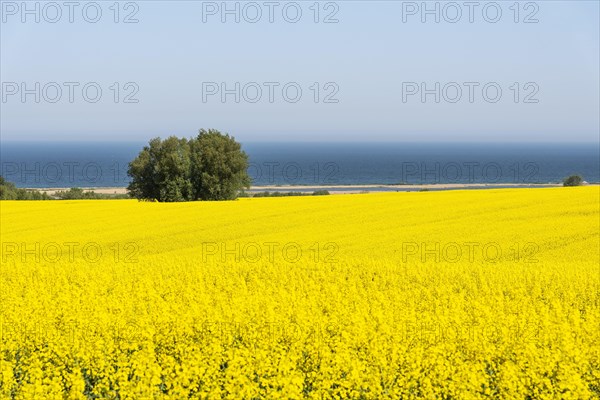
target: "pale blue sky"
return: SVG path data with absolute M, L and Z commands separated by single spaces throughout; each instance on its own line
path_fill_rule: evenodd
M 119 21 L 134 10 L 139 23 L 114 23 L 113 1 L 99 2 L 103 14 L 97 23 L 86 22 L 82 14 L 83 1 L 74 11 L 74 21 L 69 23 L 68 8 L 62 7 L 62 17 L 54 24 L 43 19 L 53 19 L 56 12 L 40 3 L 40 23 L 34 21 L 35 15 L 21 15 L 21 2 L 2 2 L 0 72 L 2 84 L 1 122 L 2 140 L 144 140 L 156 136 L 191 136 L 201 127 L 228 131 L 242 141 L 556 141 L 599 141 L 599 1 L 559 1 L 519 2 L 519 23 L 515 23 L 514 1 L 497 2 L 503 12 L 498 23 L 486 22 L 481 8 L 491 2 L 479 2 L 470 24 L 467 8 L 460 3 L 463 14 L 459 22 L 434 21 L 432 15 L 422 24 L 420 10 L 411 15 L 422 2 L 356 1 L 320 2 L 319 24 L 314 22 L 314 1 L 297 2 L 303 14 L 298 23 L 286 22 L 281 8 L 292 2 L 276 2 L 273 24 L 268 22 L 268 7 L 258 1 L 263 17 L 256 23 L 245 22 L 243 13 L 238 24 L 230 14 L 222 24 L 220 14 L 208 15 L 223 2 L 157 1 L 120 2 Z M 203 82 L 225 83 L 229 87 L 257 81 L 264 95 L 256 104 L 229 94 L 223 104 L 218 95 L 203 94 Z M 463 90 L 463 98 L 454 104 L 442 97 L 436 104 L 432 93 L 422 102 L 419 94 L 402 96 L 407 82 L 424 83 L 430 88 L 456 81 Z M 43 97 L 36 104 L 32 93 L 22 103 L 21 92 L 9 93 L 24 82 L 29 89 L 52 82 L 62 85 L 62 97 L 54 104 Z M 82 98 L 81 87 L 95 81 L 104 92 L 96 104 Z M 303 94 L 296 104 L 283 99 L 281 89 L 288 82 L 297 82 Z M 493 81 L 503 90 L 497 103 L 484 100 L 481 87 Z M 137 103 L 123 103 L 123 97 L 138 85 Z M 337 103 L 323 103 L 323 96 L 338 88 Z M 272 103 L 268 101 L 268 88 L 263 82 L 277 82 Z M 65 82 L 78 82 L 71 104 Z M 465 82 L 477 82 L 471 104 Z M 524 96 L 536 91 L 537 103 L 524 103 Z M 337 23 L 322 23 L 323 18 L 334 11 Z M 319 102 L 314 103 L 314 82 L 320 83 Z M 114 103 L 114 81 L 120 84 L 118 103 Z M 519 83 L 519 102 L 514 103 L 515 82 Z M 294 18 L 295 6 L 288 6 L 287 18 Z M 446 98 L 455 97 L 454 86 L 449 85 Z M 455 10 L 446 7 L 446 18 L 454 18 Z M 538 23 L 522 23 L 531 13 Z M 249 85 L 246 99 L 254 97 L 253 85 Z M 488 8 L 487 18 L 494 19 L 495 8 Z M 246 18 L 253 18 L 255 10 L 247 7 Z M 56 96 L 50 84 L 46 98 Z M 93 6 L 86 16 L 94 18 Z M 446 2 L 439 2 L 441 13 Z

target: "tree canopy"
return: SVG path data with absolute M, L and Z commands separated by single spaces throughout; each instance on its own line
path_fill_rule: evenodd
M 129 165 L 128 173 L 132 180 L 128 187 L 131 196 L 141 200 L 155 200 L 163 202 L 191 201 L 196 200 L 234 200 L 244 188 L 250 188 L 250 179 L 247 172 L 248 166 L 248 157 L 235 138 L 213 129 L 201 129 L 197 137 L 188 139 L 171 136 L 164 140 L 157 138 L 152 139 Z
M 577 175 L 571 175 L 563 180 L 563 186 L 581 186 L 583 183 L 583 179 L 581 176 Z
M 46 194 L 36 190 L 30 190 L 26 189 L 18 188 L 11 182 L 7 181 L 4 177 L 0 175 L 0 200 L 49 200 L 52 198 Z

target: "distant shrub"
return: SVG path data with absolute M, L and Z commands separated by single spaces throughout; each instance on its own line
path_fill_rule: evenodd
M 312 193 L 298 192 L 293 191 L 287 192 L 278 192 L 280 191 L 271 192 L 267 191 L 254 193 L 252 197 L 262 198 L 260 197 L 278 197 L 301 196 L 308 196 L 315 195 L 313 196 L 324 195 L 329 195 L 330 193 L 326 190 L 317 190 Z
M 45 193 L 40 192 L 36 190 L 31 190 L 18 188 L 12 183 L 7 181 L 0 175 L 0 200 L 51 200 L 52 198 Z
M 280 197 L 299 196 L 303 196 L 307 195 L 307 194 L 300 192 L 281 192 L 277 191 L 273 192 L 266 191 L 262 192 L 258 192 L 253 194 L 252 197 L 258 197 L 256 198 L 267 197 Z
M 83 199 L 85 194 L 82 188 L 72 188 L 71 189 L 64 191 L 55 191 L 54 196 L 60 199 L 65 200 Z
M 581 176 L 577 175 L 571 175 L 563 180 L 563 186 L 567 187 L 568 186 L 581 186 L 583 183 L 583 179 Z
M 54 197 L 61 200 L 71 200 L 94 199 L 127 199 L 131 197 L 126 194 L 107 194 L 97 193 L 93 191 L 85 191 L 81 188 L 72 188 L 65 191 L 58 191 L 54 193 Z

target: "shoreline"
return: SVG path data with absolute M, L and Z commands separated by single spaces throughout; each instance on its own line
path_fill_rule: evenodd
M 254 194 L 260 192 L 288 192 L 311 193 L 317 190 L 327 190 L 332 194 L 374 193 L 377 192 L 404 192 L 430 190 L 434 191 L 445 190 L 463 190 L 513 188 L 544 188 L 561 187 L 564 185 L 557 183 L 548 183 L 546 184 L 536 183 L 445 183 L 441 184 L 408 184 L 396 185 L 392 184 L 332 185 L 286 185 L 278 186 L 274 185 L 266 186 L 252 186 L 246 193 Z M 98 194 L 117 195 L 127 194 L 127 187 L 81 187 L 85 191 L 93 191 Z M 58 191 L 65 190 L 69 190 L 69 188 L 22 188 L 28 190 L 33 190 L 53 195 Z M 583 186 L 596 186 L 599 184 L 591 183 Z

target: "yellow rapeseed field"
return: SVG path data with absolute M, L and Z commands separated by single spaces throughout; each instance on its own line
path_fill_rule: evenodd
M 215 399 L 297 399 L 400 399 L 423 398 L 581 399 L 600 398 L 600 190 L 596 187 L 427 192 L 242 199 L 230 202 L 152 203 L 129 200 L 0 202 L 2 255 L 0 286 L 0 398 L 31 399 Z

